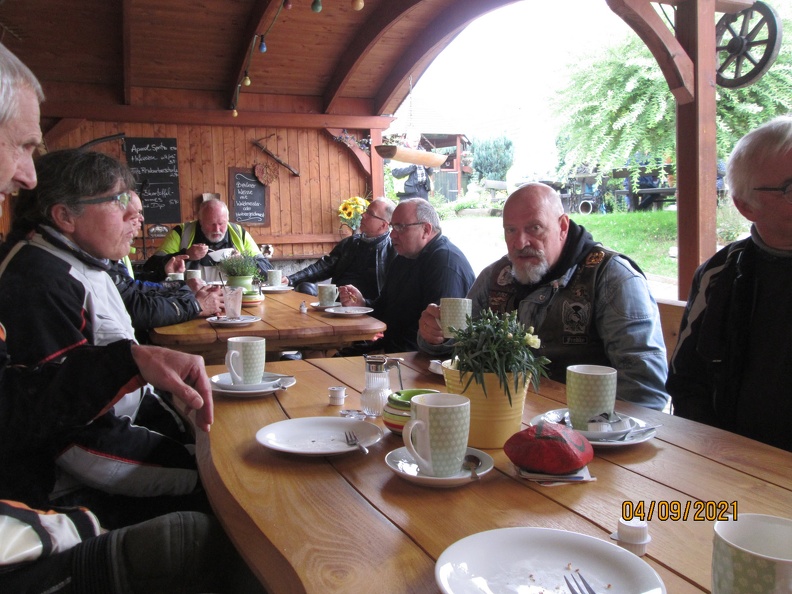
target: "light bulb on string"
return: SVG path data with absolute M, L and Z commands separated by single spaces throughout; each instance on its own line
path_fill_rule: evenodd
M 251 80 L 247 72 L 246 72 L 242 80 L 242 84 L 245 86 L 250 86 L 252 81 Z
M 356 11 L 361 11 L 364 7 L 364 0 L 352 0 L 351 5 L 352 9 Z
M 316 13 L 318 13 L 322 11 L 322 4 L 321 0 L 313 0 L 313 2 L 311 6 L 312 11 Z
M 291 10 L 292 6 L 292 1 L 290 0 L 284 0 L 283 3 L 283 7 L 288 10 Z
M 234 118 L 238 117 L 238 113 L 237 109 L 233 109 L 232 111 L 232 115 Z
M 263 36 L 261 36 L 260 43 L 258 48 L 260 53 L 264 53 L 267 51 L 267 47 Z

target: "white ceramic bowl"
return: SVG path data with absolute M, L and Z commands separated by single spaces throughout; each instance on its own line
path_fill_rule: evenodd
M 224 249 L 216 250 L 208 253 L 209 257 L 215 262 L 219 262 L 224 260 L 233 254 L 236 251 L 232 248 L 226 248 Z

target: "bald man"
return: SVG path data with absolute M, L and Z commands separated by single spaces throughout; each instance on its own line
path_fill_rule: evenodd
M 165 238 L 156 253 L 147 260 L 144 270 L 150 274 L 150 280 L 160 281 L 166 278 L 165 267 L 173 257 L 183 260 L 187 269 L 197 269 L 202 271 L 202 277 L 206 282 L 220 280 L 216 267 L 217 263 L 208 255 L 209 251 L 232 248 L 239 253 L 255 256 L 260 272 L 265 273 L 273 267 L 263 255 L 252 237 L 239 224 L 229 223 L 229 212 L 225 203 L 217 199 L 211 199 L 203 202 L 199 208 L 198 219 L 176 226 Z
M 518 311 L 519 320 L 527 327 L 533 326 L 542 343 L 539 353 L 550 359 L 549 376 L 564 383 L 566 367 L 573 364 L 600 364 L 618 369 L 617 398 L 662 410 L 670 400 L 664 388 L 667 371 L 666 355 L 657 305 L 639 268 L 628 258 L 603 247 L 582 227 L 565 215 L 559 194 L 546 184 L 532 183 L 518 188 L 506 201 L 503 212 L 503 225 L 508 254 L 482 271 L 467 296 L 473 300 L 473 317 L 488 308 L 498 312 Z M 443 338 L 439 323 L 439 306 L 432 304 L 423 312 L 419 327 L 419 346 L 426 352 L 438 355 L 450 352 L 451 341 Z

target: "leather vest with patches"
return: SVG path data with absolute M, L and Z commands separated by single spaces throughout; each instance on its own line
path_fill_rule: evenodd
M 557 281 L 552 282 L 553 287 L 547 299 L 542 295 L 534 301 L 535 317 L 531 320 L 521 320 L 527 326 L 533 324 L 542 344 L 539 353 L 551 360 L 548 370 L 551 379 L 565 382 L 566 366 L 583 363 L 597 365 L 610 365 L 602 340 L 596 328 L 594 310 L 596 287 L 599 273 L 616 253 L 595 245 L 582 262 L 577 265 L 577 269 L 564 287 L 557 286 Z M 520 305 L 517 301 L 518 286 L 511 275 L 511 264 L 505 256 L 495 268 L 491 277 L 488 300 L 490 309 L 501 313 L 514 311 Z M 536 291 L 542 290 L 544 286 L 536 286 Z M 529 299 L 532 293 L 522 299 Z

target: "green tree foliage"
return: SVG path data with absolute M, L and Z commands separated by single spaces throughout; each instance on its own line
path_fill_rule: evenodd
M 675 101 L 655 60 L 642 41 L 632 35 L 621 44 L 607 49 L 572 67 L 566 88 L 559 94 L 558 114 L 563 124 L 556 141 L 560 158 L 558 171 L 559 179 L 566 179 L 571 173 L 597 163 L 601 171 L 625 166 L 649 155 L 662 161 L 674 162 L 676 152 L 676 124 Z M 775 117 L 792 111 L 792 36 L 788 33 L 775 63 L 759 81 L 743 89 L 716 88 L 717 151 L 719 160 L 727 158 L 736 141 L 751 129 Z M 792 32 L 792 21 L 784 20 L 783 27 L 785 32 Z
M 514 156 L 514 149 L 513 142 L 504 136 L 491 139 L 473 139 L 471 149 L 473 156 L 472 166 L 478 174 L 480 179 L 486 179 L 492 181 L 505 181 L 507 172 L 512 167 Z

